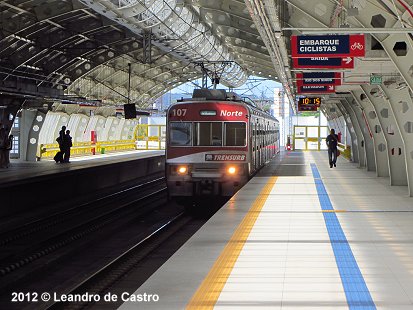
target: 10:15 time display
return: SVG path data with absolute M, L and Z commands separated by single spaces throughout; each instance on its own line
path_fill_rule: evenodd
M 298 102 L 298 104 L 305 105 L 320 105 L 321 103 L 321 97 L 306 97 L 304 98 L 300 98 Z

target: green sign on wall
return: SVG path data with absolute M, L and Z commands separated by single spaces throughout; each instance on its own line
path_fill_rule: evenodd
M 378 75 L 371 75 L 370 78 L 370 85 L 381 85 L 382 83 L 382 76 Z

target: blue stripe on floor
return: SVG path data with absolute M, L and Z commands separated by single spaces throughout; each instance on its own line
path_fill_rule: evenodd
M 330 240 L 346 297 L 349 309 L 376 309 L 375 305 L 351 249 L 335 212 L 323 213 L 323 214 Z M 311 167 L 320 203 L 322 210 L 333 210 L 333 207 L 323 183 L 316 165 L 312 163 Z

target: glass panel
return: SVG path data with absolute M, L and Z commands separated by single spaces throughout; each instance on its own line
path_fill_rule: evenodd
M 194 123 L 195 127 L 194 128 L 194 146 L 222 146 L 222 122 L 200 122 L 198 123 Z
M 308 143 L 307 141 L 307 149 L 310 150 L 318 150 L 318 142 L 313 141 L 309 141 Z
M 19 128 L 20 126 L 20 118 L 18 117 L 16 117 L 13 124 L 13 128 Z
M 307 127 L 307 137 L 318 137 L 318 127 Z
M 322 127 L 324 126 L 320 127 L 320 137 L 325 139 L 328 136 L 329 132 L 327 127 Z
M 295 139 L 294 149 L 297 150 L 304 150 L 306 148 L 306 144 L 304 139 Z
M 170 145 L 181 146 L 190 146 L 191 144 L 191 123 L 187 122 L 171 122 L 170 125 Z
M 306 133 L 306 128 L 304 127 L 295 127 L 295 136 L 298 137 L 305 137 Z
M 233 123 L 225 123 L 226 146 L 245 146 L 246 144 L 246 123 L 242 122 L 235 122 Z
M 325 139 L 322 139 L 320 143 L 320 150 L 327 150 L 328 148 L 325 142 Z
M 12 154 L 19 154 L 19 136 L 15 135 L 17 136 L 13 136 L 12 146 L 12 150 L 9 152 Z

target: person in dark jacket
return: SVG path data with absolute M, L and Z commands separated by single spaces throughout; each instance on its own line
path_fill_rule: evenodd
M 63 162 L 65 163 L 69 163 L 70 155 L 70 149 L 72 146 L 72 138 L 70 135 L 70 130 L 66 130 L 66 133 L 63 139 L 62 147 L 63 149 L 64 157 Z
M 54 160 L 55 160 L 57 164 L 58 162 L 63 163 L 64 152 L 63 147 L 63 143 L 65 135 L 66 127 L 67 126 L 62 126 L 62 128 L 59 132 L 59 135 L 57 139 L 55 140 L 58 142 L 60 151 L 55 155 Z
M 337 155 L 338 149 L 337 151 L 338 141 L 338 137 L 335 133 L 335 130 L 333 129 L 330 130 L 330 135 L 328 135 L 326 139 L 326 143 L 328 148 L 328 153 L 330 168 L 334 167 L 332 166 L 336 167 Z

